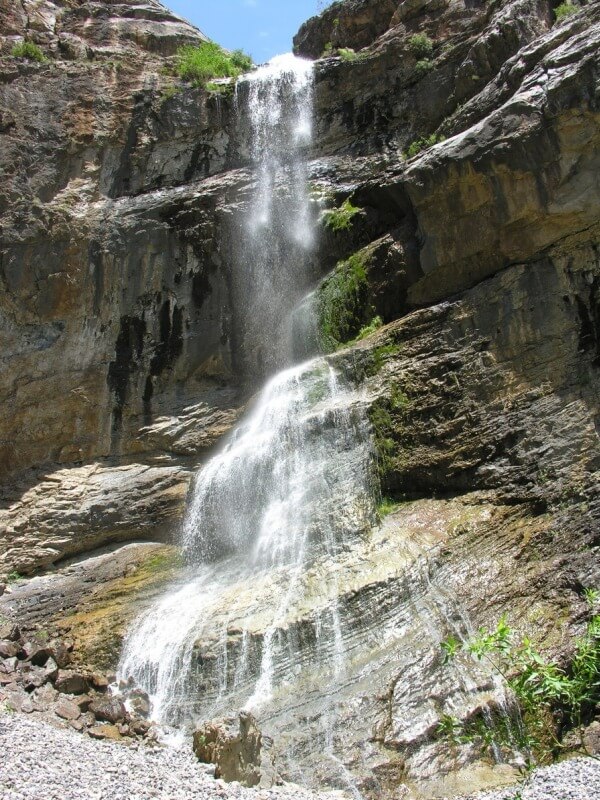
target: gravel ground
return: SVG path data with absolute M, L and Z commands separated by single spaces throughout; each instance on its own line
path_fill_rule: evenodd
M 520 785 L 493 791 L 477 793 L 461 800 L 600 800 L 600 761 L 589 758 L 577 758 L 548 767 L 540 768 L 534 772 L 530 778 Z
M 238 785 L 215 781 L 188 749 L 160 748 L 153 750 L 144 746 L 134 749 L 110 742 L 94 741 L 67 729 L 58 728 L 22 716 L 5 714 L 0 717 L 0 800 L 217 800 L 339 800 L 347 796 L 340 793 L 313 793 L 294 786 L 279 787 L 268 790 L 249 790 Z M 524 784 L 496 791 L 477 793 L 461 800 L 594 800 L 600 800 L 600 760 L 580 758 L 537 770 Z
M 333 800 L 343 797 L 338 793 L 312 793 L 297 787 L 287 786 L 269 790 L 249 790 L 238 785 L 215 781 L 196 760 L 190 750 L 169 748 L 151 749 L 141 746 L 137 750 L 110 742 L 94 741 L 67 729 L 61 729 L 17 715 L 1 715 L 0 721 L 0 800 L 182 800 L 214 800 L 218 798 L 248 800 Z

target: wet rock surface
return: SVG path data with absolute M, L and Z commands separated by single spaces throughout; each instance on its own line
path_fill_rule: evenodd
M 75 558 L 41 576 L 28 580 L 19 580 L 9 585 L 7 592 L 1 599 L 0 617 L 7 620 L 0 629 L 3 638 L 19 637 L 21 633 L 14 620 L 18 620 L 23 627 L 40 630 L 51 639 L 52 655 L 59 668 L 58 680 L 86 691 L 80 675 L 71 676 L 70 662 L 94 668 L 94 687 L 105 689 L 108 684 L 101 673 L 114 670 L 117 665 L 122 636 L 127 625 L 176 575 L 181 566 L 181 558 L 175 548 L 151 543 L 138 543 L 105 548 L 86 557 Z M 73 645 L 70 651 L 66 643 Z

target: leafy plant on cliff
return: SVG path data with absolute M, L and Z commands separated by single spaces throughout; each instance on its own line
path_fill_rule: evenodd
M 326 210 L 323 214 L 323 220 L 324 224 L 327 228 L 336 232 L 349 229 L 351 226 L 353 217 L 360 212 L 360 208 L 352 204 L 348 197 L 339 208 Z
M 236 78 L 242 73 L 251 70 L 253 65 L 251 57 L 239 50 L 229 53 L 217 44 L 213 42 L 204 42 L 198 46 L 187 45 L 179 49 L 176 56 L 176 73 L 183 79 L 198 85 L 204 86 L 211 78 Z
M 564 2 L 554 9 L 556 21 L 560 21 L 574 14 L 581 9 L 577 6 L 576 6 L 570 2 Z
M 399 488 L 397 480 L 397 473 L 402 470 L 403 461 L 412 444 L 408 422 L 409 415 L 413 401 L 405 391 L 406 385 L 395 383 L 390 386 L 389 394 L 381 397 L 372 404 L 369 413 L 374 435 L 374 442 L 377 455 L 377 473 L 382 496 L 397 496 Z M 390 349 L 388 357 L 394 355 L 398 350 L 398 345 L 387 345 Z M 391 351 L 392 346 L 395 350 Z
M 434 42 L 425 34 L 413 34 L 408 41 L 408 47 L 412 54 L 418 59 L 430 59 L 433 53 Z
M 409 146 L 406 152 L 406 158 L 412 158 L 420 152 L 432 146 L 445 140 L 444 135 L 437 135 L 434 133 L 427 137 L 423 137 L 412 142 Z
M 421 77 L 428 73 L 432 70 L 434 65 L 432 61 L 428 59 L 422 59 L 417 61 L 414 68 L 414 73 L 417 77 Z
M 365 338 L 377 330 L 383 325 L 383 319 L 378 315 L 371 320 L 371 322 L 361 328 L 359 332 L 355 338 L 355 341 L 359 341 Z
M 578 728 L 593 715 L 595 706 L 600 700 L 600 615 L 593 614 L 583 635 L 575 639 L 573 658 L 568 669 L 542 655 L 527 637 L 519 641 L 503 616 L 493 630 L 481 628 L 477 634 L 462 645 L 454 636 L 442 643 L 443 663 L 447 663 L 457 656 L 460 649 L 465 650 L 478 660 L 487 662 L 495 673 L 500 674 L 513 694 L 519 711 L 518 719 L 513 721 L 504 713 L 498 724 L 490 726 L 489 721 L 477 715 L 463 723 L 445 714 L 438 728 L 439 734 L 458 743 L 478 742 L 484 748 L 499 745 L 524 747 L 542 762 L 552 761 L 562 750 L 561 733 L 567 729 Z M 596 592 L 586 595 L 591 609 L 597 604 Z
M 366 370 L 366 374 L 370 376 L 374 375 L 379 372 L 385 363 L 390 359 L 398 355 L 399 355 L 401 349 L 399 345 L 394 343 L 389 343 L 375 348 L 371 353 L 371 361 Z
M 11 52 L 12 56 L 16 58 L 23 58 L 40 63 L 47 60 L 40 48 L 32 42 L 25 41 L 14 46 Z
M 338 48 L 337 53 L 338 55 L 343 61 L 350 62 L 358 61 L 363 59 L 363 55 L 357 52 L 351 48 Z

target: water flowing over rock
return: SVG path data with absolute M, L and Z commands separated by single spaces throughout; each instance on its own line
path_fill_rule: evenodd
M 372 456 L 365 407 L 347 389 L 330 364 L 318 358 L 276 374 L 256 400 L 253 412 L 231 433 L 229 440 L 196 477 L 183 529 L 183 547 L 192 571 L 187 583 L 165 597 L 136 624 L 126 642 L 119 672 L 144 688 L 152 698 L 155 719 L 189 725 L 195 716 L 206 719 L 244 707 L 252 710 L 269 708 L 275 695 L 288 695 L 281 713 L 317 664 L 322 680 L 336 681 L 345 665 L 344 639 L 338 607 L 337 576 L 326 579 L 327 568 L 357 539 L 365 536 L 374 521 Z M 281 164 L 281 149 L 299 130 L 298 145 L 310 132 L 310 65 L 287 57 L 248 79 L 248 101 L 258 173 L 257 188 L 245 221 L 251 242 L 260 233 L 264 256 L 258 259 L 257 297 L 269 301 L 260 318 L 268 330 L 275 295 L 270 287 L 271 274 L 287 269 L 306 290 L 310 276 L 303 273 L 287 237 L 305 247 L 310 244 L 309 203 L 302 171 L 290 154 Z M 282 201 L 278 193 L 280 171 L 295 183 L 285 185 Z M 263 347 L 280 352 L 281 342 L 266 338 Z

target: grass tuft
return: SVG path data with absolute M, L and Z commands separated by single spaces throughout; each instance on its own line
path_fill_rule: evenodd
M 579 7 L 570 2 L 564 2 L 557 7 L 554 11 L 556 21 L 560 21 L 571 16 L 579 11 Z
M 176 66 L 176 72 L 179 77 L 194 84 L 204 86 L 213 78 L 235 78 L 244 72 L 251 70 L 253 65 L 251 57 L 239 50 L 229 53 L 219 45 L 213 42 L 204 42 L 198 46 L 188 45 L 181 48 L 177 51 Z
M 425 34 L 413 34 L 408 41 L 408 46 L 412 54 L 418 59 L 430 59 L 433 53 L 433 49 L 434 45 L 432 40 Z
M 16 58 L 24 58 L 31 61 L 41 63 L 47 60 L 40 48 L 32 42 L 25 41 L 14 46 L 11 52 L 12 56 Z

